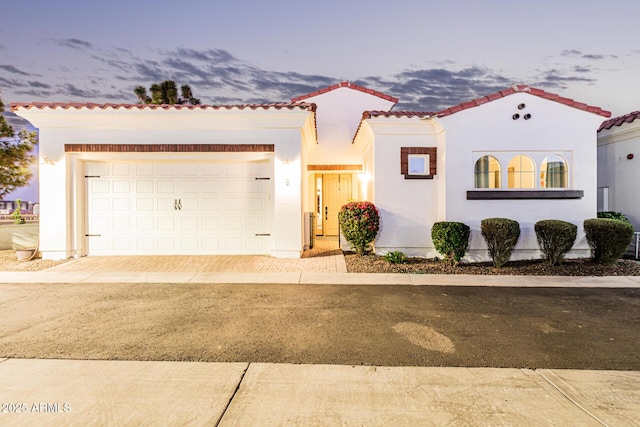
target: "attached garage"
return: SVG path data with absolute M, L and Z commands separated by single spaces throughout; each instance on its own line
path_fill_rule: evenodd
M 158 255 L 183 254 L 271 254 L 271 217 L 270 206 L 271 162 L 267 160 L 260 161 L 152 162 L 121 161 L 107 162 L 89 161 L 85 163 L 87 225 L 86 230 L 86 255 Z
M 12 105 L 12 110 L 24 117 L 40 130 L 39 154 L 41 219 L 40 224 L 40 249 L 44 259 L 60 259 L 72 257 L 103 255 L 268 255 L 280 258 L 299 258 L 303 251 L 302 146 L 317 143 L 314 104 L 300 103 L 234 105 L 230 106 L 172 105 L 28 103 Z

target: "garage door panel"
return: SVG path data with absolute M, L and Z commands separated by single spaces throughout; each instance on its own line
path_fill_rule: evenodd
M 225 180 L 225 192 L 228 194 L 240 193 L 244 193 L 244 188 L 245 180 L 232 179 L 230 180 Z
M 150 212 L 154 211 L 154 199 L 152 198 L 136 198 L 135 203 L 135 209 L 140 212 Z
M 219 218 L 217 217 L 202 217 L 202 229 L 205 230 L 218 230 L 219 228 Z
M 175 194 L 175 184 L 173 180 L 170 181 L 166 180 L 158 180 L 157 183 L 157 193 L 164 194 L 168 193 L 173 194 Z
M 199 199 L 195 198 L 181 198 L 183 199 L 179 199 L 180 206 L 180 210 L 181 210 L 183 214 L 185 214 L 196 211 L 200 211 L 199 207 L 200 203 L 199 204 Z
M 259 251 L 264 250 L 265 240 L 267 239 L 264 237 L 260 236 L 258 237 L 250 237 L 246 238 L 246 243 L 247 249 L 254 251 Z
M 151 231 L 155 229 L 155 222 L 153 217 L 140 217 L 136 218 L 136 230 L 143 230 L 147 231 L 147 230 Z
M 145 177 L 152 176 L 154 175 L 155 165 L 152 163 L 136 163 L 135 168 L 135 175 L 138 177 Z
M 87 238 L 89 255 L 130 254 L 268 254 L 270 250 L 270 204 L 269 199 L 270 181 L 255 179 L 269 177 L 269 161 L 252 162 L 171 163 L 167 162 L 116 162 L 110 163 L 90 162 L 86 163 L 86 171 L 99 171 L 102 175 L 87 180 L 87 233 L 101 235 Z M 256 176 L 246 176 L 250 172 Z
M 201 200 L 201 206 L 203 211 L 215 211 L 220 210 L 221 206 L 221 204 L 219 198 L 204 198 L 202 199 Z
M 174 169 L 174 164 L 172 163 L 158 163 L 156 167 L 157 167 L 157 176 L 163 177 L 164 176 L 171 176 L 171 177 L 175 176 Z
M 127 198 L 114 198 L 112 201 L 112 207 L 113 211 L 130 211 L 131 209 L 131 204 L 129 199 Z
M 136 180 L 136 193 L 139 194 L 146 194 L 155 193 L 154 185 L 154 181 L 152 180 L 148 180 L 146 179 L 142 180 L 138 179 L 140 180 Z
M 150 237 L 138 237 L 136 240 L 136 251 L 140 253 L 153 254 L 156 250 L 156 246 L 155 244 L 156 238 Z
M 201 227 L 199 227 L 199 222 L 200 222 L 198 217 L 187 217 L 181 216 L 180 220 L 180 224 L 181 230 L 187 231 L 192 230 L 197 230 Z
M 225 176 L 244 176 L 244 164 L 242 163 L 227 163 L 226 166 Z
M 213 252 L 218 252 L 220 249 L 219 237 L 204 237 L 202 240 L 202 250 L 210 253 Z
M 175 238 L 171 237 L 159 237 L 157 240 L 157 250 L 161 253 L 175 253 L 176 249 Z
M 220 180 L 216 180 L 209 179 L 201 181 L 201 185 L 200 190 L 202 194 L 210 194 L 221 193 L 222 191 L 222 184 Z
M 109 181 L 105 180 L 95 179 L 90 182 L 91 192 L 94 194 L 108 194 L 110 190 L 109 189 Z
M 85 165 L 85 170 L 88 176 L 110 176 L 109 169 L 109 163 L 103 162 L 90 162 Z
M 178 194 L 182 195 L 189 194 L 198 194 L 199 190 L 198 181 L 178 181 L 176 186 L 176 190 Z
M 112 176 L 118 177 L 123 176 L 123 177 L 127 177 L 131 175 L 131 171 L 130 164 L 128 163 L 112 163 Z
M 264 220 L 262 217 L 247 217 L 246 220 L 246 228 L 247 230 L 256 231 L 261 231 L 265 229 Z
M 230 230 L 239 231 L 237 230 L 242 230 L 242 217 L 236 216 L 234 217 L 226 217 L 225 220 L 225 229 L 229 231 Z

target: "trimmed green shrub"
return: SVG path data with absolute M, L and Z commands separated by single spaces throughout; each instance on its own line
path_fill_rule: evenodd
M 603 211 L 597 213 L 597 218 L 603 218 L 619 220 L 625 222 L 630 223 L 629 219 L 623 214 L 619 212 L 611 211 Z
M 392 251 L 385 254 L 384 257 L 385 260 L 393 264 L 398 264 L 403 263 L 405 262 L 407 258 L 405 254 L 403 252 L 399 251 Z
M 458 222 L 435 222 L 431 231 L 432 240 L 435 248 L 444 258 L 448 262 L 452 265 L 457 265 L 460 260 L 464 257 L 468 246 L 470 233 L 470 227 L 464 223 Z
M 378 211 L 374 204 L 365 200 L 364 202 L 349 202 L 342 207 L 338 215 L 339 222 L 341 230 L 346 240 L 358 255 L 363 255 L 370 250 L 369 246 L 374 240 L 378 233 L 380 224 Z
M 568 222 L 559 220 L 542 220 L 537 222 L 534 227 L 539 247 L 543 254 L 543 258 L 547 260 L 548 265 L 552 266 L 563 263 L 564 256 L 573 246 L 577 236 L 577 225 Z
M 520 236 L 520 227 L 517 221 L 505 218 L 489 218 L 481 221 L 481 233 L 487 244 L 489 254 L 493 261 L 494 266 L 499 268 L 508 262 Z
M 584 228 L 587 240 L 591 248 L 591 254 L 594 262 L 604 264 L 613 264 L 624 255 L 634 237 L 634 231 L 633 227 L 630 223 L 615 219 L 601 218 L 592 218 L 584 221 Z
M 17 224 L 25 224 L 25 220 L 22 215 L 21 211 L 22 201 L 20 198 L 15 201 L 16 207 L 12 214 L 12 218 L 14 219 L 14 223 Z

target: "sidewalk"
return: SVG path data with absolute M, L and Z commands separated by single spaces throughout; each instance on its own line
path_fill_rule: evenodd
M 640 276 L 520 276 L 498 275 L 459 275 L 437 274 L 407 274 L 331 273 L 320 273 L 305 271 L 248 273 L 244 272 L 203 272 L 129 271 L 66 271 L 55 268 L 34 272 L 1 272 L 0 283 L 176 283 L 246 284 L 316 284 L 339 285 L 400 285 L 421 286 L 430 285 L 453 286 L 543 287 L 590 287 L 613 288 L 640 288 Z
M 226 363 L 39 360 L 8 359 L 0 361 L 0 403 L 0 425 L 27 426 L 145 425 L 242 426 L 269 425 L 367 425 L 415 426 L 420 425 L 575 425 L 587 426 L 618 425 L 638 425 L 640 421 L 640 372 L 506 369 L 482 368 L 392 367 Z
M 519 369 L 426 367 L 390 367 L 245 363 L 163 362 L 120 361 L 0 359 L 0 425 L 65 425 L 200 425 L 243 426 L 266 425 L 385 425 L 404 426 L 427 425 L 640 425 L 640 372 L 542 369 L 538 370 Z M 82 269 L 70 264 L 38 272 L 1 272 L 0 283 L 251 283 L 364 285 L 550 287 L 640 287 L 640 277 L 581 277 L 446 275 L 322 273 L 313 271 L 267 272 L 212 272 L 200 273 L 176 271 L 100 271 L 94 268 Z

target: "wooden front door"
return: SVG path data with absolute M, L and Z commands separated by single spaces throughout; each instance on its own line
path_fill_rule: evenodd
M 324 201 L 323 212 L 323 230 L 325 236 L 336 236 L 339 234 L 338 213 L 343 205 L 348 202 L 352 195 L 352 180 L 350 174 L 325 174 L 323 180 L 323 196 Z

